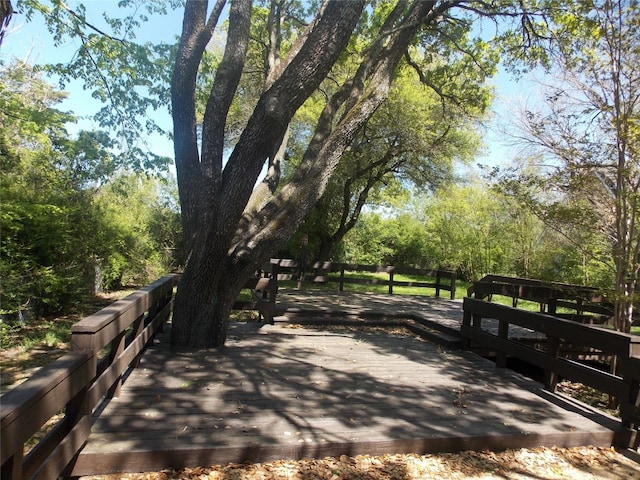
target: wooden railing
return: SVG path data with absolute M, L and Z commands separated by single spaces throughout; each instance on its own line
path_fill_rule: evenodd
M 169 275 L 84 319 L 72 326 L 72 352 L 37 371 L 33 376 L 0 398 L 0 424 L 1 476 L 2 480 L 27 479 L 54 479 L 65 473 L 89 436 L 92 412 L 104 399 L 118 395 L 123 377 L 129 369 L 135 367 L 143 351 L 170 316 L 174 287 L 178 275 Z M 60 418 L 25 456 L 25 446 L 44 425 L 60 416 Z
M 463 322 L 461 328 L 464 349 L 489 349 L 497 352 L 496 363 L 498 367 L 505 367 L 507 356 L 518 358 L 545 370 L 545 388 L 551 391 L 555 391 L 559 377 L 582 383 L 607 394 L 611 395 L 619 400 L 622 425 L 630 431 L 628 443 L 633 443 L 633 429 L 637 440 L 640 423 L 640 336 L 618 332 L 600 327 L 585 325 L 546 314 L 526 311 L 473 298 L 465 298 L 463 304 Z M 616 359 L 620 366 L 618 375 L 613 374 L 561 356 L 561 342 L 588 347 Z M 515 325 L 539 332 L 546 336 L 546 349 L 534 348 L 509 339 L 509 325 Z M 498 321 L 497 336 L 482 328 L 483 319 L 493 319 Z
M 258 272 L 256 277 L 248 279 L 243 288 L 251 291 L 252 300 L 244 300 L 240 299 L 235 301 L 233 306 L 233 310 L 256 310 L 265 322 L 272 323 L 275 314 L 277 291 L 278 293 L 278 265 L 273 265 L 270 269 L 270 273 L 263 271 Z
M 599 288 L 552 282 L 544 282 L 539 280 L 493 275 L 488 275 L 471 285 L 467 292 L 467 296 L 491 301 L 493 295 L 511 297 L 513 307 L 518 307 L 518 300 L 526 300 L 539 303 L 541 312 L 545 312 L 558 317 L 575 320 L 585 323 L 604 323 L 613 316 L 613 308 L 607 301 Z M 559 313 L 558 308 L 573 310 L 574 313 Z
M 394 287 L 411 287 L 435 289 L 437 298 L 442 290 L 449 291 L 451 300 L 455 298 L 456 284 L 456 273 L 451 271 L 428 269 L 419 269 L 408 267 L 384 266 L 353 264 L 322 262 L 318 262 L 302 267 L 300 263 L 294 260 L 273 258 L 270 262 L 270 266 L 277 265 L 279 269 L 278 280 L 297 280 L 301 283 L 310 281 L 316 283 L 338 283 L 339 291 L 343 292 L 346 284 L 377 285 L 388 286 L 388 294 L 394 294 Z M 357 278 L 345 276 L 346 272 L 359 272 L 384 273 L 388 275 L 388 279 L 372 278 Z M 393 278 L 397 274 L 430 277 L 434 278 L 433 282 L 410 281 L 403 281 Z M 340 275 L 330 275 L 336 272 Z

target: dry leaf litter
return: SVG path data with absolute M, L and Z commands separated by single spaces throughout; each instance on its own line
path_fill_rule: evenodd
M 174 479 L 207 480 L 426 480 L 430 479 L 447 480 L 469 479 L 486 480 L 552 480 L 559 479 L 582 480 L 640 480 L 640 464 L 622 455 L 612 448 L 579 447 L 575 448 L 542 448 L 511 450 L 503 452 L 466 452 L 455 454 L 431 454 L 427 455 L 405 454 L 374 456 L 363 455 L 352 457 L 343 455 L 338 458 L 329 457 L 322 459 L 285 460 L 266 463 L 232 464 L 144 473 L 83 477 L 82 480 L 165 480 Z

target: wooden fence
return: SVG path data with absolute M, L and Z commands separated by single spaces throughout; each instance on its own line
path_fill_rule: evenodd
M 464 298 L 462 323 L 463 348 L 470 349 L 477 348 L 497 351 L 496 363 L 498 367 L 505 367 L 507 356 L 518 358 L 545 370 L 545 389 L 555 391 L 559 377 L 584 384 L 615 397 L 619 400 L 622 425 L 629 429 L 628 446 L 638 446 L 640 421 L 640 336 L 618 332 L 600 327 L 582 324 L 542 313 L 530 312 L 473 298 Z M 619 366 L 619 376 L 561 356 L 561 342 L 579 345 L 597 350 L 616 359 Z M 546 348 L 533 348 L 509 338 L 509 325 L 515 325 L 539 332 L 546 336 Z M 494 319 L 498 321 L 497 335 L 482 328 L 483 319 Z
M 299 284 L 310 281 L 316 283 L 338 283 L 339 291 L 343 292 L 346 284 L 377 285 L 388 286 L 388 294 L 394 294 L 394 287 L 411 287 L 435 289 L 437 298 L 442 290 L 449 291 L 451 300 L 455 298 L 456 286 L 456 272 L 436 269 L 419 269 L 407 267 L 366 265 L 324 262 L 318 262 L 308 265 L 289 259 L 282 259 L 272 258 L 265 270 L 278 266 L 277 280 L 298 280 Z M 356 272 L 383 273 L 388 275 L 388 279 L 372 278 L 356 278 L 346 276 L 346 272 Z M 411 281 L 403 281 L 393 278 L 397 274 L 428 277 L 434 278 L 433 282 Z M 339 275 L 330 275 L 337 272 Z
M 278 289 L 278 266 L 274 265 L 270 275 L 260 271 L 255 278 L 251 278 L 247 280 L 243 288 L 251 291 L 252 300 L 244 300 L 240 299 L 235 301 L 233 306 L 233 310 L 256 310 L 265 322 L 272 323 L 276 308 L 276 300 Z
M 558 317 L 574 320 L 584 323 L 606 323 L 613 315 L 613 307 L 602 294 L 601 290 L 594 287 L 583 286 L 552 282 L 544 282 L 539 280 L 493 275 L 488 275 L 471 285 L 467 292 L 467 296 L 491 301 L 494 294 L 512 298 L 512 306 L 517 308 L 519 300 L 526 300 L 539 303 L 541 312 L 545 312 Z M 571 309 L 573 313 L 560 313 L 558 308 Z
M 72 326 L 72 352 L 42 368 L 26 381 L 2 396 L 0 408 L 1 476 L 2 480 L 27 479 L 53 479 L 65 473 L 89 436 L 92 412 L 104 399 L 118 395 L 123 377 L 129 369 L 135 367 L 144 350 L 169 317 L 177 275 L 169 275 L 80 321 Z M 35 442 L 35 446 L 25 455 L 25 445 L 52 419 L 55 424 L 42 438 Z

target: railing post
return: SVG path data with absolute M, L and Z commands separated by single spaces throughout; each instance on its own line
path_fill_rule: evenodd
M 125 344 L 125 331 L 119 333 L 117 337 L 111 342 L 111 350 L 109 354 L 109 361 L 108 365 L 112 364 L 118 356 L 124 352 Z M 109 388 L 106 394 L 107 398 L 115 398 L 119 397 L 122 384 L 122 375 L 119 375 L 117 379 L 113 385 Z M 138 324 L 142 323 L 139 318 L 137 321 Z
M 498 335 L 501 339 L 508 340 L 508 334 L 509 324 L 507 321 L 500 319 L 498 326 Z M 496 354 L 496 366 L 499 368 L 506 368 L 507 360 L 507 354 L 503 351 L 498 351 Z
M 163 308 L 171 301 L 173 294 L 173 287 L 172 289 L 168 291 L 165 295 L 163 295 L 159 303 L 158 304 L 158 312 L 162 311 Z M 164 323 L 166 322 L 162 322 L 158 325 L 157 332 L 163 332 L 164 330 Z
M 450 283 L 450 298 L 451 300 L 455 300 L 456 290 L 456 274 L 454 271 L 451 276 Z
M 621 403 L 620 408 L 621 420 L 622 426 L 635 431 L 635 439 L 631 437 L 629 447 L 637 449 L 640 445 L 640 356 L 631 355 L 623 359 L 620 366 L 623 378 L 628 387 L 627 399 L 620 399 Z M 632 345 L 630 350 L 637 349 L 640 345 Z M 637 353 L 632 351 L 631 353 Z
M 439 298 L 440 296 L 440 284 L 441 272 L 439 268 L 436 273 L 436 297 Z
M 557 386 L 558 380 L 558 375 L 556 371 L 550 370 L 545 370 L 544 374 L 545 378 L 545 383 L 544 385 L 545 389 L 551 392 L 555 392 Z M 559 356 L 560 352 L 560 339 L 557 337 L 548 337 L 547 342 L 547 354 L 556 360 Z
M 482 317 L 478 314 L 474 314 L 476 313 L 472 314 L 472 325 L 474 328 L 481 329 L 482 325 Z
M 268 291 L 268 301 L 265 318 L 265 321 L 270 324 L 274 323 L 275 310 L 277 294 L 278 290 L 277 270 L 277 266 L 275 266 L 274 274 L 272 276 L 269 282 Z
M 154 320 L 156 316 L 161 310 L 164 302 L 162 297 L 158 302 L 151 306 L 146 317 L 142 316 L 134 323 L 131 336 L 132 341 L 136 339 L 143 332 L 145 327 Z M 135 368 L 139 366 L 140 360 L 142 355 L 142 351 L 131 363 L 132 367 Z M 114 396 L 118 397 L 120 393 L 119 391 L 122 384 L 122 376 L 117 384 L 119 384 L 117 394 Z M 115 355 L 114 360 L 118 357 Z
M 278 285 L 279 265 L 276 264 L 272 266 L 272 272 L 271 277 L 272 283 L 270 283 L 269 296 L 269 301 L 275 305 L 277 292 L 278 292 Z
M 471 312 L 465 309 L 464 311 L 463 309 L 463 320 L 462 324 L 466 327 L 470 327 L 471 326 L 472 314 Z M 469 338 L 470 337 L 464 336 L 462 340 L 462 349 L 465 350 L 469 350 L 471 346 L 471 342 Z
M 393 293 L 393 285 L 394 275 L 393 271 L 390 271 L 389 274 L 389 281 L 388 292 L 391 296 Z
M 65 414 L 69 427 L 69 432 L 76 425 L 80 423 L 84 417 L 88 417 L 87 420 L 88 426 L 87 436 L 89 435 L 91 428 L 91 423 L 92 407 L 88 393 L 89 391 L 89 385 L 87 384 L 77 395 L 68 402 L 65 410 Z M 79 453 L 76 453 L 64 469 L 62 477 L 68 477 L 75 464 Z M 95 361 L 97 357 L 93 356 L 93 360 Z
M 627 378 L 627 382 L 629 385 L 629 390 L 628 401 L 629 407 L 628 409 L 630 413 L 637 412 L 636 415 L 640 416 L 640 381 L 637 379 Z M 621 419 L 624 427 L 640 429 L 640 418 L 634 421 L 634 417 L 630 415 L 628 416 L 623 414 Z M 622 414 L 623 409 L 621 409 Z
M 23 448 L 20 449 L 13 455 L 4 463 L 2 465 L 0 472 L 0 478 L 8 480 L 21 480 L 23 477 L 22 473 L 23 459 Z
M 341 264 L 340 275 L 339 291 L 342 292 L 344 291 L 344 287 L 345 269 L 345 263 Z

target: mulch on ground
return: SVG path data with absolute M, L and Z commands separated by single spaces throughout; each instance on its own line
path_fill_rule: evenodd
M 469 479 L 488 480 L 550 480 L 561 479 L 584 480 L 630 480 L 640 478 L 640 465 L 611 448 L 578 447 L 569 449 L 545 448 L 510 450 L 503 452 L 466 452 L 455 454 L 436 454 L 422 455 L 406 454 L 375 456 L 342 456 L 338 458 L 310 459 L 252 464 L 234 464 L 130 474 L 84 477 L 80 480 L 170 480 L 174 479 L 225 480 L 424 480 L 432 479 L 447 480 Z

